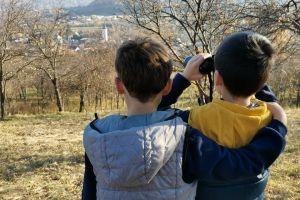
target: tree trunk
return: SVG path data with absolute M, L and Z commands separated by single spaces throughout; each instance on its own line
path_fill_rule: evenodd
M 54 88 L 55 92 L 56 104 L 59 112 L 62 112 L 63 111 L 63 107 L 61 95 L 58 82 L 56 78 L 55 77 L 52 81 Z
M 296 106 L 299 107 L 300 103 L 300 78 L 298 78 L 298 82 L 297 93 L 297 99 Z M 300 74 L 299 73 L 299 75 L 300 75 Z M 299 77 L 299 76 L 298 75 L 298 77 Z
M 1 115 L 0 120 L 4 120 L 5 114 L 5 106 L 4 108 L 5 104 L 5 99 L 4 88 L 2 86 L 2 82 L 0 85 L 1 85 L 0 88 L 0 95 L 1 99 L 0 97 L 1 111 Z
M 3 81 L 4 83 L 3 70 L 3 64 L 1 60 L 0 63 L 0 107 L 1 111 L 0 116 L 0 120 L 4 120 L 5 114 L 4 106 L 5 102 L 4 86 Z
M 116 104 L 118 110 L 119 108 L 119 93 L 118 92 L 116 96 L 116 100 L 117 106 Z
M 110 97 L 110 107 L 112 111 L 113 109 L 113 97 Z
M 106 93 L 104 96 L 104 100 L 105 104 L 104 109 L 108 108 L 108 98 Z
M 80 90 L 80 99 L 79 112 L 83 112 L 84 106 L 84 95 L 85 97 L 84 92 L 83 90 Z
M 201 86 L 201 82 L 200 81 L 196 81 L 196 86 L 198 90 L 199 94 L 198 99 L 198 103 L 200 106 L 203 105 L 207 104 L 209 101 L 209 96 L 207 95 L 206 94 L 202 88 Z
M 42 78 L 40 84 L 41 95 L 43 102 L 45 97 L 44 83 L 44 78 Z
M 102 93 L 100 93 L 99 103 L 100 105 L 100 110 L 102 110 Z
M 21 87 L 21 99 L 27 101 L 27 88 L 22 86 Z
M 95 98 L 95 110 L 94 108 L 95 112 L 97 111 L 99 98 L 98 93 L 96 93 Z

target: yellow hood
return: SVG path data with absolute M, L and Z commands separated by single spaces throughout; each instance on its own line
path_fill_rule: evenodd
M 245 145 L 249 143 L 255 135 L 259 129 L 265 126 L 271 121 L 272 117 L 270 112 L 267 108 L 266 103 L 261 101 L 257 100 L 258 106 L 253 108 L 250 108 L 222 100 L 213 100 L 213 102 L 206 105 L 202 106 L 192 109 L 189 118 L 189 124 L 195 128 L 201 131 L 207 136 L 222 145 L 227 147 L 234 148 L 240 147 Z

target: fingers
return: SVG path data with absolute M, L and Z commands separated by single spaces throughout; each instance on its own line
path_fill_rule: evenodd
M 204 59 L 208 58 L 213 56 L 212 55 L 208 53 L 203 53 L 202 55 L 204 58 Z
M 196 63 L 200 61 L 204 62 L 202 61 L 204 61 L 204 57 L 200 54 L 197 55 L 192 57 L 190 61 L 188 62 L 192 63 Z
M 268 104 L 267 102 L 267 107 L 270 112 L 271 112 L 273 116 L 273 120 L 274 119 L 281 121 L 284 124 L 286 125 L 287 123 L 287 117 L 285 112 L 283 108 L 277 103 L 273 102 L 274 103 L 269 102 Z
M 211 54 L 205 53 L 201 53 L 203 54 L 199 54 L 191 58 L 190 62 L 189 60 L 190 64 L 197 64 L 201 65 L 206 58 L 211 57 Z
M 199 80 L 205 76 L 206 75 L 201 74 L 199 70 L 200 65 L 204 62 L 205 59 L 211 56 L 210 54 L 199 54 L 191 58 L 182 74 L 184 77 L 190 81 L 195 81 Z

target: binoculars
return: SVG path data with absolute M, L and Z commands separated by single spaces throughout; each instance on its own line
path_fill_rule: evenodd
M 215 70 L 214 63 L 214 54 L 213 56 L 205 59 L 203 63 L 199 66 L 199 72 L 202 74 L 209 74 Z M 186 66 L 193 56 L 190 56 L 186 57 L 183 63 L 184 66 Z

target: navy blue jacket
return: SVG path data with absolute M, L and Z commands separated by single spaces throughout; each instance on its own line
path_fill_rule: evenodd
M 212 140 L 208 138 L 196 129 L 190 128 L 186 137 L 184 152 L 183 179 L 187 182 L 191 182 L 195 180 L 208 181 L 220 180 L 225 181 L 243 179 L 247 177 L 252 177 L 263 172 L 273 163 L 283 150 L 285 146 L 285 137 L 287 130 L 285 126 L 280 122 L 274 119 L 268 126 L 259 130 L 255 137 L 247 146 L 237 149 L 230 149 L 222 147 Z M 96 199 L 96 181 L 92 166 L 87 156 L 85 154 L 85 169 L 82 196 L 82 199 L 87 200 L 91 200 Z M 183 76 L 177 75 L 173 81 L 173 87 L 169 95 L 164 97 L 158 109 L 163 109 L 168 107 L 177 101 L 177 99 L 190 84 Z M 179 115 L 183 120 L 187 122 L 189 113 L 178 111 Z M 269 96 L 265 90 L 261 95 L 276 100 L 275 96 L 271 92 Z
M 214 179 L 208 178 L 208 179 L 204 176 L 198 178 L 198 183 L 197 194 L 196 199 L 202 199 L 217 200 L 226 199 L 237 200 L 242 199 L 246 200 L 263 199 L 264 191 L 266 187 L 268 179 L 268 171 L 264 170 L 259 176 L 255 176 L 249 177 L 246 175 L 239 178 L 236 177 L 236 174 L 233 174 L 232 179 L 227 180 L 227 177 L 215 176 Z M 167 96 L 163 97 L 162 101 L 160 105 L 164 109 L 169 108 L 171 104 L 175 103 L 181 94 L 191 83 L 180 74 L 177 74 L 173 81 L 173 86 L 171 92 Z M 190 182 L 195 180 L 195 173 L 200 171 L 199 164 L 193 164 L 193 160 L 188 161 L 183 161 L 183 177 L 186 182 Z M 256 94 L 256 98 L 268 102 L 276 102 L 277 100 L 274 94 L 269 87 L 266 85 Z M 194 154 L 194 160 L 198 161 L 199 155 L 197 155 L 199 151 L 194 148 L 198 142 L 197 142 L 192 145 L 186 144 L 188 148 L 184 148 L 189 156 L 186 157 L 190 158 Z M 187 123 L 189 115 L 189 111 L 180 111 L 180 114 Z M 274 119 L 269 126 L 276 126 L 277 123 L 282 123 Z M 186 136 L 190 141 L 192 137 L 193 138 L 192 134 L 196 135 L 199 134 L 195 131 L 191 131 L 191 136 Z M 223 173 L 230 172 L 226 165 L 223 169 Z M 189 174 L 195 165 L 198 168 L 194 168 L 195 172 L 189 175 Z M 219 157 L 219 155 L 216 155 L 212 158 Z M 232 150 L 231 154 L 234 154 L 234 150 Z M 204 172 L 208 170 L 210 169 L 204 169 Z M 193 140 L 197 140 L 195 137 Z M 262 131 L 261 129 L 258 134 Z M 229 174 L 226 175 L 229 177 Z

